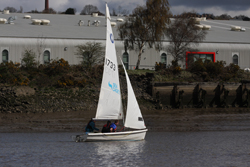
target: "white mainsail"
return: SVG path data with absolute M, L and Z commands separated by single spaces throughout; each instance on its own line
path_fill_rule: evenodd
M 107 24 L 106 41 L 106 45 L 105 58 L 103 75 L 100 93 L 98 105 L 96 114 L 95 119 L 113 120 L 118 119 L 122 119 L 123 115 L 122 108 L 122 104 L 120 88 L 119 77 L 118 69 L 118 65 L 115 47 L 114 38 L 110 22 L 110 17 L 109 10 L 107 4 L 106 5 L 106 18 Z
M 114 120 L 123 118 L 122 105 L 121 95 L 120 88 L 118 70 L 118 66 L 113 35 L 111 27 L 110 20 L 109 10 L 106 3 L 107 30 L 106 43 L 106 49 L 104 66 L 103 77 L 101 87 L 100 95 L 95 119 L 104 120 Z M 73 136 L 73 140 L 77 142 L 82 141 L 135 141 L 144 140 L 147 130 L 141 112 L 129 79 L 128 75 L 124 66 L 123 62 L 121 60 L 125 73 L 127 82 L 128 92 L 128 98 L 127 113 L 126 120 L 124 126 L 129 128 L 138 129 L 131 131 L 124 131 L 113 133 L 99 133 L 89 132 L 82 135 Z
M 126 119 L 124 125 L 124 126 L 128 128 L 139 129 L 145 129 L 146 127 L 142 116 L 141 111 L 140 109 L 135 95 L 129 78 L 124 65 L 122 61 L 121 60 L 124 69 L 127 83 L 128 98 L 127 101 L 128 101 L 127 104 Z

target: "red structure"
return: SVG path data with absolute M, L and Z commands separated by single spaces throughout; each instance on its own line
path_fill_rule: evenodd
M 49 9 L 49 0 L 45 0 L 45 10 L 48 11 Z
M 188 68 L 189 62 L 188 64 L 189 60 L 189 57 L 192 55 L 196 54 L 200 55 L 204 55 L 212 57 L 212 62 L 215 62 L 216 56 L 215 57 L 215 52 L 186 52 L 186 70 Z

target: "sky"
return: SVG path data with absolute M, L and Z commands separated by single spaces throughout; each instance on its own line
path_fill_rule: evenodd
M 173 14 L 176 15 L 180 14 L 184 12 L 196 11 L 196 12 L 201 14 L 206 13 L 214 14 L 216 17 L 223 14 L 227 14 L 233 17 L 240 15 L 245 15 L 250 17 L 250 0 L 168 0 L 170 4 L 171 8 L 170 9 Z M 111 11 L 113 9 L 118 9 L 118 6 L 120 6 L 124 9 L 128 10 L 131 12 L 136 6 L 140 5 L 144 5 L 146 0 L 90 0 L 92 1 L 86 0 L 49 0 L 49 7 L 53 9 L 58 12 L 64 12 L 68 8 L 75 8 L 79 14 L 84 7 L 84 6 L 90 4 L 98 7 L 99 10 L 103 13 L 105 13 L 105 2 L 108 2 L 108 5 Z M 36 9 L 41 12 L 45 6 L 45 0 L 0 0 L 0 9 L 3 10 L 6 6 L 17 8 L 15 9 L 19 10 L 21 5 L 23 9 L 23 12 L 28 12 Z

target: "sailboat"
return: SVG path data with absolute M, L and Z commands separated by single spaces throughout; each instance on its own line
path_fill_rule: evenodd
M 116 54 L 114 38 L 110 22 L 111 18 L 110 19 L 109 9 L 106 3 L 106 19 L 107 23 L 106 40 L 106 44 L 104 68 L 99 99 L 95 118 L 92 119 L 97 120 L 123 120 L 124 118 L 122 100 L 120 88 L 119 77 L 117 56 Z M 121 62 L 124 69 L 126 78 L 127 86 L 127 93 L 128 91 L 126 118 L 124 123 L 125 131 L 116 132 L 108 133 L 87 133 L 78 137 L 78 139 L 85 141 L 129 141 L 144 140 L 147 130 L 137 101 L 129 78 L 124 65 L 122 61 Z M 126 129 L 130 129 L 127 132 Z

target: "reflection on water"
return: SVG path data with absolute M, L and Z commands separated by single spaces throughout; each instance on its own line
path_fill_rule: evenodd
M 114 141 L 116 142 L 104 142 L 106 143 L 101 142 L 93 143 L 95 149 L 97 149 L 93 151 L 96 152 L 98 157 L 104 157 L 106 158 L 101 160 L 99 165 L 101 165 L 105 166 L 111 162 L 109 161 L 112 161 L 112 165 L 116 166 L 123 165 L 120 163 L 122 162 L 126 164 L 122 164 L 128 166 L 132 165 L 135 166 L 139 166 L 143 164 L 143 158 L 140 153 L 144 153 L 144 146 L 146 142 L 145 140 L 143 141 L 134 141 L 120 142 Z M 136 162 L 133 161 L 136 160 Z
M 250 167 L 250 135 L 249 131 L 229 131 L 227 132 L 148 132 L 144 141 L 130 142 L 84 142 L 76 143 L 71 140 L 71 136 L 78 133 L 0 133 L 0 166 L 9 167 L 15 166 L 38 167 L 58 167 L 99 166 L 142 166 L 144 167 L 159 166 L 180 167 L 178 166 L 192 167 L 198 166 L 207 167 L 216 166 L 227 167 L 231 166 Z

